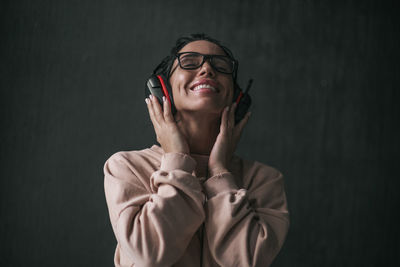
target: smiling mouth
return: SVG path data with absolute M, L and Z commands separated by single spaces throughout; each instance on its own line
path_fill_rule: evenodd
M 196 86 L 192 89 L 191 90 L 195 91 L 199 91 L 205 89 L 209 89 L 214 92 L 218 92 L 218 90 L 214 87 L 208 84 L 201 84 Z

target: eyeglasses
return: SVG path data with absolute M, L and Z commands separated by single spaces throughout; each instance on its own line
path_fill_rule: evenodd
M 205 55 L 200 53 L 194 52 L 183 52 L 176 55 L 178 59 L 179 66 L 183 69 L 187 70 L 191 70 L 196 69 L 202 66 L 208 58 L 211 66 L 217 71 L 226 74 L 230 74 L 235 73 L 236 61 L 227 56 L 219 55 Z

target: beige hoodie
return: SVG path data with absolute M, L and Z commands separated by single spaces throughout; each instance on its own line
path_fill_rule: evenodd
M 116 266 L 133 266 L 137 267 L 148 266 L 173 266 L 186 267 L 221 266 L 225 267 L 244 266 L 269 266 L 282 246 L 288 230 L 289 222 L 286 199 L 282 174 L 273 168 L 258 162 L 248 162 L 235 156 L 229 167 L 230 172 L 222 173 L 206 179 L 208 156 L 165 153 L 161 147 L 155 145 L 150 148 L 139 151 L 119 152 L 110 157 L 104 165 L 105 183 L 105 191 L 112 227 L 118 243 L 116 248 L 114 261 Z

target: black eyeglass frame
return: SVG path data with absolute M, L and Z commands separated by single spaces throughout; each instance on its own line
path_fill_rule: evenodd
M 209 62 L 212 67 L 217 71 L 221 73 L 228 74 L 233 74 L 233 77 L 236 78 L 236 74 L 238 65 L 238 61 L 228 56 L 222 55 L 217 55 L 203 54 L 196 52 L 180 52 L 182 53 L 177 53 L 174 57 L 178 59 L 178 65 L 183 69 L 188 70 L 192 70 L 197 69 L 203 66 L 204 62 L 208 59 L 210 59 Z M 202 56 L 202 61 L 200 65 L 195 67 L 183 67 L 181 63 L 180 58 L 182 54 L 193 54 L 197 55 Z M 213 65 L 213 58 L 225 58 L 232 62 L 232 72 L 226 72 L 222 71 Z

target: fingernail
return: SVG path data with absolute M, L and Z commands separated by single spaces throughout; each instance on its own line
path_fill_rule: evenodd
M 153 98 L 153 95 L 150 94 L 149 97 L 152 101 Z
M 150 99 L 146 98 L 145 99 L 146 104 L 149 104 L 149 100 Z
M 166 101 L 166 97 L 164 95 L 163 97 L 163 101 L 165 102 Z

